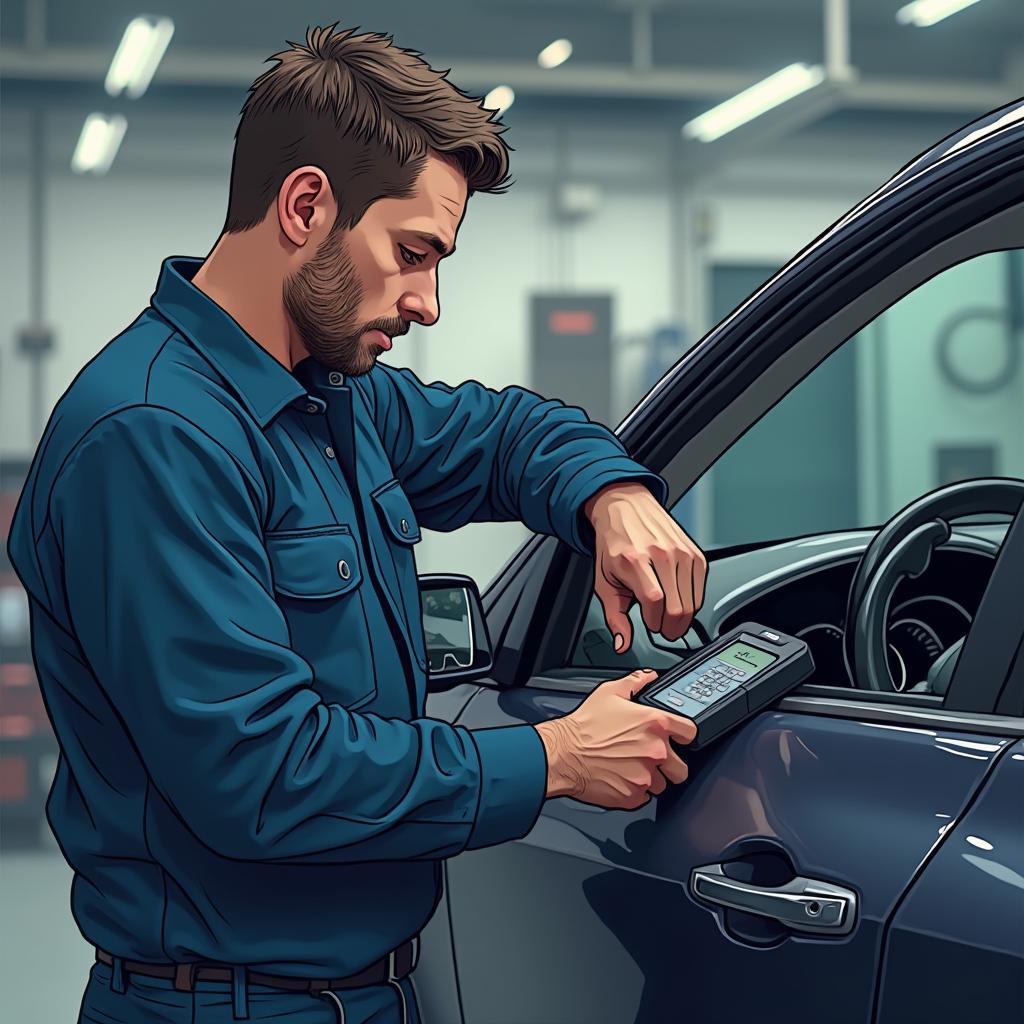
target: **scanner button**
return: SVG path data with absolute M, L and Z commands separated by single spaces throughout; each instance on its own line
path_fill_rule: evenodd
M 683 706 L 683 700 L 675 695 L 669 695 L 667 699 L 673 704 L 677 706 Z
M 725 682 L 720 682 L 722 683 L 717 684 L 717 690 L 724 691 L 730 688 L 730 684 Z

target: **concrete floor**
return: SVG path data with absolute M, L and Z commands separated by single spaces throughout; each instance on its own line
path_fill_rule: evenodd
M 82 996 L 94 955 L 93 948 L 83 940 L 69 908 L 72 873 L 45 824 L 44 839 L 39 849 L 0 848 L 0 1018 L 7 1024 L 76 1024 Z

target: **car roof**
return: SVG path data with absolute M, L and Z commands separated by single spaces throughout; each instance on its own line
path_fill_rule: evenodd
M 691 355 L 721 333 L 739 315 L 766 292 L 778 286 L 782 281 L 815 257 L 820 249 L 837 235 L 853 229 L 860 220 L 869 216 L 876 206 L 893 197 L 900 191 L 949 169 L 978 158 L 993 147 L 1004 143 L 1010 138 L 1024 147 L 1024 97 L 988 113 L 954 132 L 914 159 L 801 250 L 686 354 Z
M 895 187 L 902 184 L 912 176 L 932 167 L 943 159 L 962 154 L 976 146 L 983 145 L 1004 132 L 1024 130 L 1024 97 L 990 112 L 947 136 L 930 149 L 913 160 L 887 183 L 886 188 Z
M 892 195 L 896 191 L 935 172 L 942 165 L 975 159 L 990 147 L 1006 141 L 1008 135 L 1024 142 L 1024 97 L 986 114 L 942 139 L 932 147 L 911 161 L 878 189 L 859 203 L 815 242 L 821 242 L 866 212 L 877 202 Z
M 947 176 L 959 174 L 965 166 L 984 159 L 994 151 L 1008 147 L 1024 151 L 1024 97 L 994 110 L 955 131 L 915 158 L 798 252 L 728 315 L 685 352 L 678 361 L 655 385 L 619 426 L 620 432 L 631 429 L 655 397 L 673 384 L 692 362 L 698 360 L 749 311 L 782 288 L 796 275 L 802 274 L 833 244 L 841 244 L 844 237 L 856 231 L 882 208 L 901 203 L 903 195 L 918 191 L 944 190 Z

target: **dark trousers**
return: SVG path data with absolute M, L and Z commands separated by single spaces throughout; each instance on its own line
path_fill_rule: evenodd
M 239 1021 L 286 1021 L 290 1024 L 422 1024 L 411 977 L 392 983 L 345 990 L 326 990 L 316 995 L 247 983 L 241 970 L 235 982 L 196 981 L 193 992 L 176 991 L 171 980 L 126 973 L 116 959 L 114 967 L 98 961 L 92 965 L 77 1024 L 235 1024 Z

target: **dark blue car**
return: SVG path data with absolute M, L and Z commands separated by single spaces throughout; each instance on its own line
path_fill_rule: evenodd
M 994 111 L 918 158 L 814 241 L 679 360 L 624 421 L 618 432 L 632 455 L 667 478 L 680 522 L 714 521 L 705 604 L 689 634 L 674 644 L 648 632 L 634 607 L 634 644 L 625 655 L 615 655 L 593 589 L 593 565 L 549 537 L 533 537 L 511 558 L 483 595 L 494 664 L 483 678 L 436 675 L 426 713 L 474 728 L 543 720 L 572 711 L 599 682 L 644 665 L 664 671 L 746 620 L 806 639 L 817 669 L 804 685 L 704 750 L 685 752 L 691 778 L 630 813 L 553 798 L 525 839 L 457 856 L 445 865 L 445 895 L 426 933 L 415 978 L 427 1022 L 478 1024 L 749 1022 L 980 1024 L 1024 1019 L 1024 478 L 1024 269 L 1024 107 L 1023 102 Z M 815 927 L 797 894 L 805 884 L 837 901 L 832 924 Z

